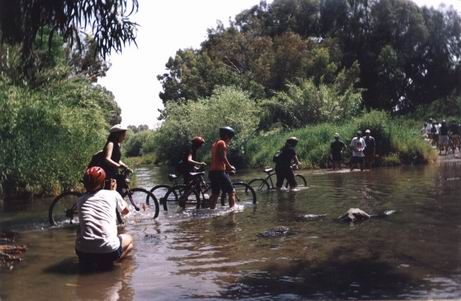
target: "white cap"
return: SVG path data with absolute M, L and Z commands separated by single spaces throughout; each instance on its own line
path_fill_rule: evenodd
M 336 137 L 340 137 L 339 133 L 335 133 L 334 135 L 335 139 Z
M 372 132 L 368 129 L 364 131 L 366 132 L 364 133 L 370 133 Z
M 112 126 L 109 131 L 110 133 L 114 133 L 118 132 L 127 131 L 127 128 L 121 125 L 121 124 L 117 124 L 113 126 Z

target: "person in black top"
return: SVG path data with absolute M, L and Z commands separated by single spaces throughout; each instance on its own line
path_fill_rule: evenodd
M 334 138 L 335 139 L 330 145 L 331 160 L 333 165 L 333 169 L 334 171 L 337 167 L 341 170 L 342 155 L 342 151 L 346 150 L 346 146 L 344 142 L 340 140 L 340 135 L 337 133 L 335 133 Z
M 368 128 L 365 132 L 365 138 L 364 136 L 365 144 L 366 146 L 364 150 L 365 158 L 365 168 L 371 169 L 373 163 L 376 155 L 376 143 L 375 138 L 370 135 L 372 133 L 371 132 Z
M 287 179 L 290 189 L 294 189 L 297 185 L 294 175 L 292 165 L 294 164 L 296 168 L 300 163 L 298 159 L 296 154 L 295 147 L 299 140 L 295 137 L 289 137 L 282 148 L 276 155 L 274 159 L 275 163 L 275 170 L 277 179 L 276 184 L 277 189 L 281 189 L 284 180 Z
M 197 167 L 206 166 L 206 163 L 197 161 L 197 150 L 201 148 L 205 142 L 204 138 L 199 136 L 195 136 L 191 141 L 191 145 L 184 150 L 182 157 L 182 161 L 183 167 L 181 171 L 184 179 L 185 184 L 189 183 L 190 179 L 190 172 L 194 171 Z
M 197 150 L 202 147 L 205 142 L 204 137 L 197 136 L 191 139 L 191 145 L 185 149 L 182 156 L 181 165 L 180 171 L 182 175 L 184 180 L 184 184 L 189 184 L 193 178 L 190 173 L 194 171 L 197 167 L 206 166 L 206 163 L 197 161 Z M 179 206 L 184 209 L 185 207 L 186 201 L 189 196 L 191 192 L 190 190 L 186 190 L 181 197 L 179 201 Z
M 117 189 L 121 194 L 121 190 L 125 185 L 121 182 L 125 180 L 119 175 L 118 170 L 121 169 L 126 169 L 131 170 L 125 163 L 121 161 L 121 143 L 125 140 L 128 129 L 118 124 L 110 128 L 109 135 L 106 143 L 102 151 L 104 159 L 101 166 L 104 170 L 106 174 L 106 189 L 110 185 L 111 179 L 115 179 L 117 182 Z

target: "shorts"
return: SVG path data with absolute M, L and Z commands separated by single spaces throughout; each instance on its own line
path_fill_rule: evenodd
M 441 145 L 448 145 L 449 141 L 449 139 L 448 135 L 439 135 L 438 142 Z
M 234 192 L 234 189 L 230 178 L 228 174 L 224 171 L 210 171 L 209 174 L 209 179 L 211 183 L 211 190 L 213 194 L 217 194 L 221 191 L 224 193 L 230 193 Z
M 112 252 L 108 253 L 88 253 L 75 250 L 77 255 L 78 255 L 80 263 L 89 264 L 94 264 L 103 265 L 112 264 L 112 263 L 120 258 L 122 254 L 122 240 L 121 236 L 118 236 L 120 243 L 120 245 L 118 249 Z
M 363 163 L 363 159 L 365 158 L 361 157 L 352 157 L 350 163 L 353 164 L 361 164 Z
M 332 161 L 334 162 L 338 162 L 342 161 L 342 158 L 341 153 L 332 153 L 331 156 Z

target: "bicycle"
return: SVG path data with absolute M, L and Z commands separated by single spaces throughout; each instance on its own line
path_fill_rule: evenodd
M 266 178 L 260 178 L 252 179 L 252 180 L 248 182 L 248 185 L 252 187 L 255 191 L 267 191 L 271 189 L 275 189 L 274 180 L 273 182 L 272 178 L 277 175 L 274 168 L 267 168 L 263 170 L 266 174 Z M 307 186 L 307 182 L 305 178 L 305 177 L 300 174 L 294 174 L 295 178 L 298 184 L 298 186 Z M 288 187 L 288 181 L 285 185 L 285 187 Z
M 168 209 L 167 203 L 171 201 L 179 202 L 180 201 L 184 201 L 185 207 L 194 207 L 197 209 L 210 207 L 208 202 L 211 190 L 211 186 L 209 182 L 205 181 L 205 171 L 199 171 L 197 172 L 190 172 L 191 180 L 188 184 L 178 184 L 171 187 L 167 192 L 164 197 L 160 199 L 160 202 L 163 206 L 166 212 Z M 244 203 L 249 202 L 256 205 L 256 194 L 252 187 L 245 183 L 240 181 L 236 181 L 232 183 L 236 194 L 236 201 Z M 226 200 L 226 194 L 221 194 L 221 203 L 224 207 Z
M 78 224 L 77 199 L 83 195 L 83 193 L 74 191 L 67 191 L 57 196 L 52 202 L 48 211 L 48 217 L 50 225 L 54 226 L 60 224 Z M 125 200 L 131 204 L 136 211 L 140 211 L 141 209 L 145 209 L 145 204 L 152 210 L 154 210 L 154 219 L 158 217 L 159 213 L 159 203 L 156 197 L 149 191 L 143 188 L 135 187 L 137 188 L 129 188 L 130 179 L 128 178 L 131 173 L 127 168 L 121 172 L 120 177 L 121 181 L 118 181 L 122 187 L 117 189 Z M 123 223 L 119 214 L 117 211 L 118 222 Z
M 170 174 L 169 173 L 168 178 L 173 183 L 172 185 L 164 184 L 155 185 L 154 187 L 150 189 L 150 191 L 157 199 L 162 201 L 162 200 L 166 194 L 173 186 L 178 185 L 179 185 L 179 176 L 175 174 Z M 177 200 L 179 196 L 175 195 L 173 200 Z

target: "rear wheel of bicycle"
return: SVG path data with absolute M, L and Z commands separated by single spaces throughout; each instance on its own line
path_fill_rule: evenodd
M 269 184 L 266 180 L 261 178 L 256 178 L 258 179 L 254 179 L 249 182 L 248 181 L 248 185 L 254 189 L 254 191 L 259 192 L 267 191 L 270 189 L 270 185 Z
M 303 187 L 307 186 L 307 182 L 304 176 L 300 175 L 301 174 L 296 174 L 295 177 L 296 181 L 298 186 L 305 186 Z
M 159 203 L 156 197 L 149 191 L 145 189 L 141 188 L 134 188 L 129 190 L 124 194 L 124 198 L 130 206 L 134 206 L 136 211 L 142 212 L 148 210 L 154 213 L 153 219 L 157 218 L 159 214 L 159 207 L 160 209 Z
M 167 206 L 165 197 L 166 193 L 170 190 L 172 186 L 163 184 L 159 185 L 157 185 L 153 187 L 150 191 L 156 198 L 159 202 L 164 208 L 165 212 L 167 210 Z M 174 200 L 176 201 L 178 197 L 177 195 L 172 195 L 174 196 Z
M 50 225 L 59 225 L 78 224 L 77 203 L 78 198 L 83 194 L 76 192 L 64 192 L 55 198 L 51 204 L 49 208 L 48 216 Z
M 241 182 L 236 182 L 232 184 L 236 193 L 237 202 L 243 203 L 247 203 L 251 202 L 252 204 L 256 204 L 256 194 L 253 188 L 249 185 L 245 183 Z

